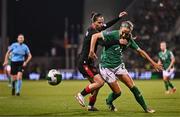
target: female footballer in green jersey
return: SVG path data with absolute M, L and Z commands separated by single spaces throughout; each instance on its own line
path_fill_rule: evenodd
M 176 89 L 170 81 L 170 78 L 172 78 L 174 73 L 174 68 L 175 58 L 172 52 L 166 48 L 166 42 L 162 41 L 160 44 L 160 48 L 161 50 L 158 54 L 158 63 L 163 65 L 163 78 L 165 86 L 165 90 L 166 90 L 165 92 L 166 94 L 175 93 Z M 169 91 L 169 86 L 172 89 L 170 90 Z
M 124 16 L 128 14 L 125 12 L 120 12 L 119 16 L 105 24 L 104 23 L 104 17 L 99 13 L 93 13 L 92 16 L 91 20 L 92 22 L 86 33 L 85 38 L 84 36 L 83 47 L 81 53 L 78 59 L 78 68 L 83 77 L 88 79 L 90 83 L 80 92 L 75 95 L 75 97 L 81 106 L 86 107 L 84 99 L 85 96 L 91 93 L 92 94 L 89 99 L 89 105 L 87 106 L 87 110 L 90 111 L 98 111 L 98 109 L 94 106 L 96 101 L 97 96 L 100 88 L 104 85 L 104 81 L 101 77 L 99 73 L 98 68 L 95 66 L 94 61 L 89 58 L 88 57 L 90 46 L 91 40 L 91 36 L 96 33 L 106 29 L 110 27 L 118 21 Z M 105 45 L 105 46 L 113 44 L 117 44 L 121 43 L 117 40 L 117 41 L 112 40 L 112 41 L 107 43 L 103 40 L 101 39 L 96 46 L 99 45 Z M 95 50 L 96 52 L 96 49 Z
M 117 79 L 121 80 L 130 90 L 134 95 L 136 99 L 136 100 L 141 106 L 144 110 L 145 112 L 149 113 L 153 113 L 156 111 L 155 110 L 148 108 L 139 89 L 135 86 L 135 84 L 132 79 L 129 75 L 127 69 L 126 71 L 125 65 L 122 58 L 123 52 L 129 47 L 137 51 L 138 52 L 151 63 L 156 70 L 161 70 L 162 66 L 154 62 L 144 50 L 140 49 L 136 42 L 132 39 L 131 32 L 133 29 L 133 24 L 129 21 L 123 21 L 120 27 L 120 30 L 116 30 L 111 32 L 103 32 L 97 33 L 92 36 L 89 57 L 94 59 L 97 58 L 96 54 L 94 53 L 94 49 L 96 42 L 99 38 L 103 38 L 105 41 L 114 40 L 127 40 L 127 43 L 119 45 L 115 45 L 108 47 L 104 47 L 101 56 L 100 67 L 100 72 L 105 81 L 106 81 L 112 90 L 113 92 L 107 97 L 106 102 L 106 103 L 111 111 L 117 111 L 117 110 L 113 104 L 114 100 L 121 95 L 121 89 L 119 84 L 118 83 Z

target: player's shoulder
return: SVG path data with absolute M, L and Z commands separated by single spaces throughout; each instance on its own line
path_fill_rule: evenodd
M 173 52 L 172 51 L 168 49 L 166 51 L 169 53 Z
M 16 42 L 15 42 L 11 44 L 9 48 L 16 48 L 19 44 Z
M 88 37 L 86 36 L 90 36 L 98 32 L 94 29 L 95 28 L 89 27 L 86 32 L 85 36 Z
M 119 30 L 115 30 L 111 31 L 103 31 L 103 34 L 108 35 L 119 35 Z
M 162 51 L 159 51 L 158 54 L 159 57 L 162 53 Z
M 163 51 L 159 51 L 158 54 L 161 54 L 162 52 Z
M 18 45 L 18 42 L 15 42 L 11 44 L 11 46 Z
M 24 43 L 21 45 L 25 48 L 28 48 L 28 45 Z
M 167 50 L 167 52 L 170 56 L 174 56 L 173 52 L 171 50 Z

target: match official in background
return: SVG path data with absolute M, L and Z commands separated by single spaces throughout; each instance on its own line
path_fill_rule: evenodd
M 20 96 L 20 92 L 22 85 L 22 79 L 24 68 L 24 66 L 25 68 L 30 60 L 31 60 L 32 56 L 30 52 L 29 48 L 24 42 L 24 36 L 23 34 L 19 34 L 17 40 L 17 42 L 13 43 L 12 44 L 9 48 L 7 52 L 6 51 L 5 59 L 3 65 L 4 66 L 6 66 L 8 63 L 8 59 L 10 55 L 11 52 L 11 70 L 12 86 L 12 95 L 15 95 Z

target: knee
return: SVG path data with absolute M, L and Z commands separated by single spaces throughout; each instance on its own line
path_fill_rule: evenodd
M 163 78 L 164 81 L 168 81 L 168 78 L 166 77 Z
M 101 88 L 104 84 L 104 81 L 100 81 L 102 82 L 99 82 Z
M 97 88 L 101 88 L 104 84 L 104 82 L 97 82 Z
M 121 96 L 121 91 L 119 92 L 114 92 L 114 93 L 117 97 Z
M 105 81 L 103 80 L 97 80 L 96 82 L 98 85 L 98 87 L 102 87 L 104 85 Z

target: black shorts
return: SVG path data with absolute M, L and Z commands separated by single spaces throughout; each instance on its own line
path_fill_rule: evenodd
M 78 64 L 78 68 L 80 72 L 83 76 L 85 78 L 90 77 L 88 78 L 92 78 L 97 74 L 99 74 L 99 70 L 94 66 L 90 64 L 86 64 L 84 61 L 84 63 L 80 62 Z
M 23 66 L 23 61 L 21 61 L 15 62 L 11 61 L 11 75 L 17 75 L 18 72 L 23 72 L 24 71 Z

